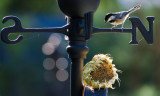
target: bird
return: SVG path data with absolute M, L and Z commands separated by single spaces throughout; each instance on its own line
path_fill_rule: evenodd
M 122 28 L 123 30 L 124 23 L 127 18 L 129 15 L 130 14 L 141 8 L 141 5 L 139 4 L 135 6 L 127 11 L 123 11 L 119 12 L 111 13 L 106 14 L 105 17 L 104 22 L 107 23 L 107 22 L 113 25 L 115 25 L 111 28 L 113 29 L 118 25 L 122 24 Z

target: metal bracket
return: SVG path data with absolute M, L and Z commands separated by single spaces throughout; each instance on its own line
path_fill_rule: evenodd
M 130 44 L 138 44 L 137 40 L 136 39 L 136 28 L 138 28 L 147 42 L 148 44 L 152 44 L 153 42 L 153 22 L 155 18 L 156 17 L 147 17 L 147 19 L 149 23 L 149 31 L 147 31 L 147 30 L 141 21 L 138 17 L 130 17 L 129 20 L 130 20 L 132 24 L 132 28 L 127 28 L 123 29 L 117 28 L 118 29 L 103 28 L 99 28 L 93 27 L 93 13 L 95 12 L 91 11 L 89 13 L 88 11 L 85 15 L 85 28 L 87 39 L 89 39 L 91 35 L 91 34 L 100 33 L 130 33 L 132 34 L 132 38 L 130 42 Z
M 23 28 L 21 24 L 21 22 L 18 17 L 14 16 L 7 16 L 3 18 L 2 23 L 4 23 L 11 19 L 12 20 L 14 20 L 15 24 L 12 26 L 3 28 L 1 31 L 1 37 L 2 41 L 8 44 L 15 44 L 19 42 L 23 39 L 23 36 L 21 35 L 18 36 L 17 39 L 13 40 L 10 40 L 8 37 L 9 34 L 12 33 L 20 33 L 24 32 L 22 33 L 33 32 L 46 32 L 55 33 L 59 33 L 67 35 L 68 34 L 67 31 L 68 25 L 65 25 L 61 27 L 45 28 Z

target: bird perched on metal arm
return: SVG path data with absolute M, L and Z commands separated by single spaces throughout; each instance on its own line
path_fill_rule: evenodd
M 109 22 L 110 24 L 115 25 L 111 28 L 113 29 L 118 25 L 122 24 L 122 29 L 124 24 L 124 23 L 127 18 L 129 15 L 130 14 L 133 12 L 134 12 L 142 7 L 140 6 L 142 5 L 136 5 L 136 6 L 127 11 L 123 11 L 114 13 L 110 13 L 106 14 L 105 18 L 104 22 L 105 20 L 105 23 Z

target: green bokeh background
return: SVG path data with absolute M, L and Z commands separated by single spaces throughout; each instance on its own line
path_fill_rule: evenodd
M 113 58 L 113 62 L 117 68 L 123 71 L 123 73 L 118 75 L 121 80 L 121 86 L 119 87 L 117 82 L 113 85 L 117 88 L 115 90 L 109 89 L 108 96 L 160 96 L 160 31 L 160 19 L 159 21 L 160 13 L 160 0 L 101 0 L 99 7 L 95 13 L 94 18 L 94 26 L 104 28 L 108 27 L 109 28 L 113 26 L 109 24 L 104 24 L 104 17 L 106 13 L 127 10 L 137 4 L 142 4 L 142 8 L 129 16 L 132 17 L 139 17 L 148 29 L 148 23 L 146 19 L 147 16 L 155 16 L 154 27 L 154 43 L 151 45 L 147 44 L 145 40 L 139 31 L 137 31 L 137 41 L 140 43 L 137 45 L 129 45 L 129 41 L 131 40 L 131 35 L 129 34 L 110 33 L 106 34 L 94 34 L 91 39 L 86 42 L 89 48 L 89 52 L 85 60 L 85 64 L 86 63 L 91 60 L 95 54 L 103 53 L 104 54 L 109 53 Z M 43 67 L 43 60 L 48 57 L 56 59 L 60 57 L 64 57 L 69 61 L 65 47 L 69 44 L 64 39 L 64 35 L 61 35 L 62 41 L 58 48 L 56 52 L 51 55 L 44 55 L 42 51 L 42 47 L 44 43 L 46 43 L 48 39 L 51 34 L 45 33 L 33 33 L 35 34 L 28 33 L 24 34 L 24 40 L 19 43 L 15 45 L 9 45 L 4 43 L 0 40 L 0 96 L 69 96 L 69 79 L 63 82 L 57 80 L 55 75 L 58 68 L 49 71 L 53 73 L 47 77 L 53 78 L 49 82 L 44 79 L 44 74 L 46 71 Z M 1 20 L 4 16 L 13 15 L 18 16 L 21 20 L 23 27 L 57 27 L 66 24 L 63 14 L 58 7 L 56 0 L 0 0 L 0 16 Z M 4 24 L 0 23 L 0 29 L 15 23 L 11 20 Z M 127 19 L 124 25 L 125 28 L 130 28 L 132 23 Z M 13 34 L 9 36 L 12 40 L 17 37 L 17 34 Z M 67 69 L 69 73 L 69 65 Z

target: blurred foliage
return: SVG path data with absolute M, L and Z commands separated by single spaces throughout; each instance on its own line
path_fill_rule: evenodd
M 55 10 L 55 13 L 58 9 L 58 6 L 56 5 L 57 1 L 55 0 L 46 0 L 48 1 L 44 0 L 1 0 L 1 11 L 5 11 L 6 9 L 6 12 L 18 12 L 16 11 L 20 12 L 37 13 L 41 12 L 39 13 L 43 12 L 44 13 L 50 12 L 54 12 Z
M 95 13 L 94 18 L 94 26 L 99 27 L 106 28 L 106 27 L 110 28 L 112 25 L 108 24 L 104 24 L 104 17 L 106 13 L 112 12 L 116 12 L 129 9 L 138 3 L 142 4 L 142 9 L 130 15 L 130 17 L 135 16 L 140 18 L 146 27 L 149 25 L 146 19 L 147 16 L 155 16 L 154 27 L 154 44 L 148 45 L 138 30 L 137 35 L 137 41 L 139 41 L 139 45 L 129 45 L 128 43 L 131 39 L 131 35 L 129 34 L 112 33 L 106 34 L 94 34 L 88 42 L 89 52 L 85 61 L 85 63 L 91 60 L 94 55 L 100 53 L 109 53 L 113 58 L 113 63 L 115 63 L 117 68 L 122 70 L 123 74 L 119 74 L 121 81 L 121 85 L 119 88 L 117 82 L 114 86 L 117 88 L 115 90 L 109 89 L 109 93 L 108 96 L 160 96 L 160 58 L 159 60 L 160 54 L 160 27 L 159 29 L 160 24 L 158 19 L 160 15 L 159 10 L 160 12 L 160 1 L 158 0 L 107 0 L 101 0 L 100 6 Z M 24 34 L 24 40 L 16 45 L 10 45 L 0 42 L 0 81 L 0 96 L 64 96 L 63 93 L 66 96 L 69 96 L 69 80 L 64 82 L 60 82 L 55 79 L 51 82 L 46 82 L 43 77 L 45 70 L 42 65 L 44 58 L 49 57 L 57 58 L 62 56 L 67 58 L 67 54 L 65 51 L 65 47 L 67 46 L 67 42 L 63 39 L 63 42 L 59 48 L 62 52 L 58 51 L 52 55 L 48 56 L 44 55 L 41 50 L 42 46 L 47 40 L 50 34 L 26 33 L 28 34 Z M 21 20 L 24 27 L 48 27 L 61 26 L 65 24 L 64 15 L 58 7 L 56 0 L 1 0 L 0 7 L 0 18 L 9 15 L 14 15 L 18 16 Z M 14 22 L 10 21 L 5 24 L 0 23 L 0 28 L 12 25 Z M 131 24 L 129 20 L 127 20 L 124 25 L 125 28 L 130 28 Z M 12 34 L 9 38 L 16 38 L 17 34 Z M 53 78 L 55 78 L 55 73 L 57 69 L 53 69 Z

